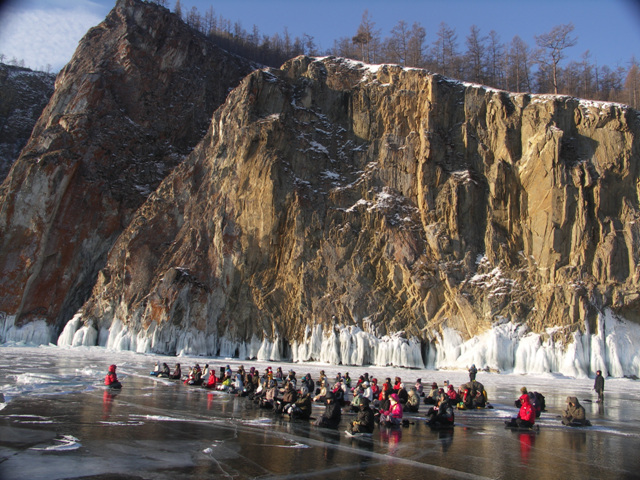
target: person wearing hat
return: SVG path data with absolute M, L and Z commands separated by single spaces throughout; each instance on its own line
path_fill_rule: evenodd
M 372 402 L 374 396 L 373 391 L 370 385 L 369 381 L 365 380 L 361 385 L 363 389 L 362 396 Z
M 404 410 L 408 412 L 419 412 L 420 398 L 418 394 L 415 389 L 416 388 L 411 388 L 408 392 L 408 398 L 405 404 Z
M 381 412 L 380 420 L 380 424 L 388 426 L 400 425 L 402 423 L 403 413 L 403 408 L 397 393 L 390 394 L 390 409 Z
M 312 401 L 311 396 L 307 387 L 303 385 L 300 390 L 300 394 L 294 404 L 291 405 L 286 412 L 290 417 L 292 419 L 309 420 L 311 416 L 312 408 Z
M 563 415 L 561 420 L 563 425 L 572 426 L 586 426 L 591 424 L 586 418 L 585 410 L 578 401 L 577 397 L 573 396 L 570 396 L 566 398 L 567 407 Z
M 424 403 L 428 405 L 435 405 L 437 404 L 439 392 L 438 391 L 438 386 L 436 382 L 432 382 L 431 389 L 427 396 L 424 399 Z
M 595 379 L 594 388 L 598 395 L 598 398 L 597 403 L 602 403 L 604 400 L 604 378 L 602 374 L 601 370 L 597 370 Z
M 334 402 L 334 396 L 333 392 L 327 392 L 325 401 L 326 405 L 325 410 L 320 418 L 316 421 L 315 425 L 320 427 L 331 428 L 337 428 L 341 420 L 341 410 L 339 405 Z
M 356 420 L 349 423 L 347 430 L 349 434 L 360 433 L 372 433 L 375 427 L 374 418 L 374 414 L 370 406 L 370 401 L 366 398 L 362 398 L 359 407 L 359 409 Z
M 118 389 L 123 388 L 121 384 L 118 380 L 116 373 L 116 366 L 117 365 L 113 364 L 109 366 L 107 375 L 105 377 L 104 384 L 108 387 L 114 389 Z

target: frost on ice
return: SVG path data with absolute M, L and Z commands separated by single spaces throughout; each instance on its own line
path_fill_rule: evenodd
M 545 335 L 533 333 L 524 325 L 515 324 L 504 319 L 482 334 L 465 341 L 458 331 L 444 327 L 440 332 L 432 332 L 432 341 L 427 344 L 415 338 L 405 338 L 403 332 L 379 337 L 370 329 L 364 330 L 356 326 L 337 326 L 326 330 L 320 325 L 308 326 L 302 340 L 290 342 L 279 336 L 272 338 L 253 336 L 249 341 L 241 341 L 212 333 L 205 333 L 172 325 L 158 325 L 154 323 L 146 330 L 134 331 L 116 318 L 110 326 L 99 331 L 84 324 L 80 315 L 74 316 L 67 324 L 57 341 L 58 346 L 66 347 L 99 345 L 114 350 L 126 350 L 144 353 L 230 357 L 268 361 L 315 362 L 339 365 L 364 365 L 440 369 L 466 369 L 470 364 L 507 373 L 558 373 L 577 378 L 592 377 L 597 369 L 616 377 L 640 377 L 640 327 L 606 310 L 598 316 L 597 332 L 590 332 L 587 324 L 585 333 L 574 332 L 569 343 L 565 344 L 552 340 L 558 327 L 549 329 Z M 53 330 L 43 322 L 32 322 L 21 327 L 15 327 L 13 316 L 0 318 L 0 343 L 47 344 L 52 340 Z

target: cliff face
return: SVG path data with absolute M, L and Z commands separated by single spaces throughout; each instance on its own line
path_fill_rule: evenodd
M 206 132 L 212 113 L 225 99 L 229 90 L 254 68 L 248 62 L 220 50 L 164 8 L 134 0 L 119 0 L 105 21 L 87 33 L 70 62 L 58 75 L 53 96 L 33 130 L 32 136 L 0 190 L 0 309 L 7 323 L 21 326 L 36 321 L 44 321 L 55 335 L 89 296 L 98 272 L 105 264 L 107 253 L 140 206 L 171 170 L 184 159 Z
M 0 183 L 5 179 L 12 165 L 29 139 L 32 129 L 53 93 L 55 75 L 10 65 L 0 64 Z
M 359 363 L 429 364 L 454 331 L 460 342 L 478 337 L 500 324 L 539 335 L 540 340 L 569 344 L 576 334 L 597 334 L 599 316 L 605 309 L 637 321 L 639 213 L 638 137 L 640 125 L 637 112 L 619 105 L 588 102 L 566 97 L 513 94 L 459 83 L 422 71 L 391 66 L 371 67 L 336 58 L 317 59 L 299 57 L 277 70 L 261 70 L 249 75 L 214 114 L 209 131 L 188 159 L 176 168 L 143 205 L 113 247 L 91 297 L 82 310 L 82 323 L 100 334 L 101 345 L 167 353 L 181 352 Z M 406 338 L 395 345 L 406 352 L 381 355 L 380 337 Z

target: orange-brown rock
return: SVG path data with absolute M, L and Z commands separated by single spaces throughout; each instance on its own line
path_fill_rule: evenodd
M 328 335 L 336 326 L 354 326 L 377 337 L 399 332 L 428 346 L 445 328 L 457 330 L 464 340 L 479 335 L 496 322 L 510 321 L 542 334 L 548 326 L 562 327 L 556 335 L 565 336 L 590 324 L 595 332 L 595 314 L 604 307 L 637 320 L 640 222 L 638 159 L 640 126 L 637 112 L 624 106 L 583 101 L 569 97 L 514 94 L 456 82 L 424 71 L 393 66 L 371 67 L 336 58 L 315 59 L 300 57 L 287 62 L 280 70 L 260 70 L 249 75 L 214 114 L 209 131 L 188 159 L 177 167 L 141 207 L 114 246 L 90 298 L 82 310 L 82 319 L 120 347 L 169 353 L 181 351 L 255 355 L 257 346 L 273 341 L 284 357 L 305 360 L 296 348 L 311 341 L 309 332 L 319 326 Z

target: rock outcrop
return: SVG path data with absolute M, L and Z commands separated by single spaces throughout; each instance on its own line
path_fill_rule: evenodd
M 225 99 L 229 91 L 254 68 L 249 62 L 222 51 L 163 7 L 136 0 L 120 0 L 104 21 L 86 34 L 70 62 L 57 77 L 54 94 L 35 127 L 32 136 L 0 190 L 0 308 L 5 322 L 2 338 L 11 338 L 11 331 L 37 321 L 47 326 L 55 336 L 89 296 L 99 271 L 104 267 L 108 251 L 148 196 L 175 166 L 180 164 L 206 132 L 213 112 Z
M 109 260 L 75 325 L 100 333 L 99 343 L 133 350 L 247 357 L 421 366 L 445 355 L 460 357 L 460 343 L 478 338 L 499 326 L 506 336 L 533 333 L 553 351 L 564 351 L 580 335 L 598 335 L 599 317 L 606 311 L 635 322 L 638 318 L 639 172 L 639 113 L 624 106 L 583 101 L 570 97 L 514 94 L 456 82 L 424 71 L 390 66 L 372 67 L 340 59 L 299 57 L 277 70 L 265 69 L 249 75 L 214 114 L 209 131 L 188 159 L 177 167 L 139 209 L 110 252 Z M 579 373 L 585 373 L 609 354 L 589 360 L 589 346 L 581 339 Z M 383 337 L 400 340 L 381 357 Z M 495 355 L 512 356 L 512 367 L 518 352 L 498 351 Z M 493 359 L 483 357 L 477 364 L 493 366 Z
M 5 179 L 11 166 L 18 157 L 20 152 L 27 142 L 34 126 L 53 93 L 55 78 L 55 74 L 33 71 L 29 69 L 0 63 L 0 183 Z

